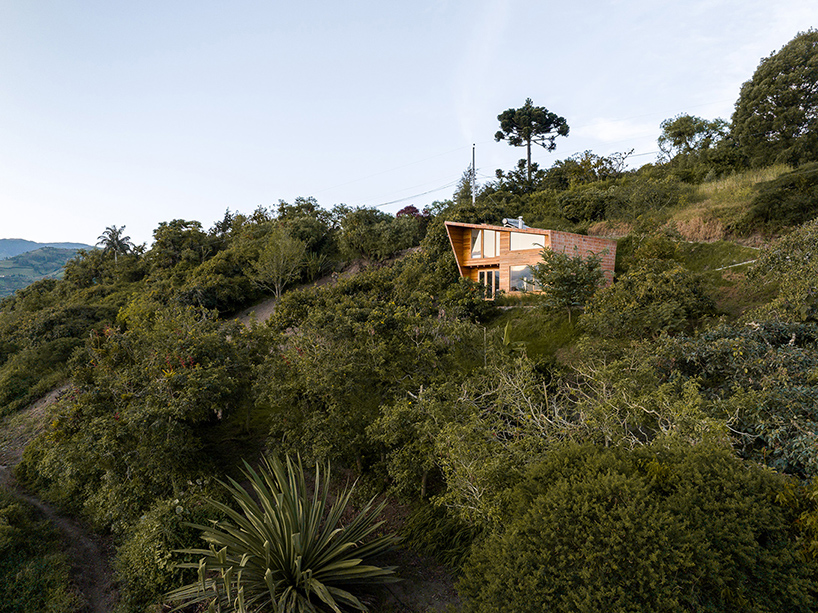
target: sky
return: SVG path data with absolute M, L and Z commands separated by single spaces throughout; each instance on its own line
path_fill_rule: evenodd
M 571 130 L 553 152 L 535 148 L 531 156 L 542 168 L 588 149 L 601 156 L 632 150 L 631 165 L 655 162 L 661 121 L 682 113 L 729 120 L 742 83 L 750 79 L 760 60 L 781 48 L 799 32 L 818 26 L 818 3 L 813 0 L 690 0 L 668 3 L 638 0 L 416 0 L 412 2 L 321 0 L 139 0 L 0 0 L 0 238 L 95 244 L 106 226 L 122 227 L 134 243 L 150 245 L 158 223 L 175 219 L 197 220 L 207 230 L 229 210 L 244 213 L 311 195 L 327 209 L 337 204 L 373 207 L 392 213 L 412 203 L 419 208 L 450 197 L 475 154 L 478 183 L 493 181 L 496 169 L 511 170 L 526 151 L 494 140 L 499 112 L 524 105 L 526 98 L 566 119 Z

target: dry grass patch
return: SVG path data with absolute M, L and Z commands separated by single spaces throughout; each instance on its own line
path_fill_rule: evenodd
M 0 421 L 0 465 L 13 466 L 20 462 L 24 448 L 47 426 L 52 413 L 51 408 L 58 399 L 61 393 L 67 390 L 67 385 L 54 390 L 24 410 L 6 417 Z
M 731 175 L 715 181 L 706 182 L 697 186 L 694 192 L 694 199 L 700 202 L 709 201 L 714 205 L 739 205 L 749 203 L 755 192 L 754 188 L 756 184 L 773 180 L 785 173 L 793 170 L 789 165 L 779 164 L 761 169 L 756 169 Z
M 691 204 L 675 212 L 670 223 L 685 240 L 699 242 L 712 242 L 725 239 L 729 228 L 735 225 L 747 212 L 756 194 L 758 184 L 772 180 L 792 169 L 786 165 L 777 165 L 761 169 L 756 169 L 736 174 L 714 181 L 703 183 L 695 187 L 691 199 Z
M 605 220 L 590 224 L 586 233 L 591 236 L 595 236 L 611 238 L 619 238 L 627 236 L 633 231 L 634 225 L 631 223 L 620 221 L 613 221 Z
M 707 215 L 705 216 L 694 217 L 690 219 L 671 222 L 677 231 L 685 240 L 693 242 L 714 242 L 723 239 L 725 235 L 724 230 L 724 225 L 721 220 Z

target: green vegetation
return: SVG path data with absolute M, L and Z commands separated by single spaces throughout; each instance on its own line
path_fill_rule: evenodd
M 791 172 L 785 173 L 773 180 L 759 184 L 749 209 L 735 225 L 736 232 L 746 235 L 753 231 L 775 234 L 790 227 L 799 225 L 818 217 L 818 163 L 813 162 L 804 165 Z
M 532 177 L 531 148 L 532 143 L 537 144 L 550 151 L 556 148 L 555 140 L 557 136 L 568 136 L 569 127 L 565 119 L 543 107 L 535 107 L 529 97 L 520 109 L 509 109 L 498 115 L 500 129 L 495 135 L 495 140 L 499 141 L 507 139 L 511 146 L 521 146 L 525 145 L 527 154 L 526 162 L 527 180 L 530 184 Z
M 605 291 L 598 292 L 588 306 L 585 322 L 589 329 L 598 335 L 613 338 L 644 338 L 658 335 L 664 332 L 678 332 L 692 329 L 702 317 L 713 313 L 715 304 L 705 293 L 700 279 L 681 265 L 658 259 L 646 259 L 623 275 L 618 282 Z
M 71 584 L 70 575 L 70 564 L 62 549 L 62 544 L 57 530 L 32 507 L 14 497 L 4 489 L 0 488 L 0 580 L 0 608 L 7 613 L 39 613 L 46 611 L 57 613 L 75 613 L 83 610 L 83 602 Z
M 0 302 L 0 412 L 12 415 L 58 383 L 67 385 L 15 472 L 21 483 L 114 538 L 124 613 L 159 607 L 164 594 L 240 608 L 258 596 L 302 608 L 351 605 L 390 610 L 384 592 L 355 591 L 355 600 L 307 583 L 324 579 L 291 572 L 290 591 L 264 563 L 274 550 L 307 541 L 260 537 L 250 516 L 278 517 L 257 505 L 245 482 L 269 501 L 289 487 L 304 498 L 305 476 L 294 465 L 257 468 L 267 457 L 298 456 L 310 467 L 336 466 L 333 481 L 326 473 L 304 500 L 315 505 L 311 524 L 334 521 L 340 510 L 322 509 L 347 478 L 357 479 L 356 494 L 340 494 L 348 519 L 379 495 L 409 548 L 434 556 L 458 572 L 465 610 L 815 610 L 818 563 L 818 328 L 815 163 L 810 147 L 753 149 L 752 157 L 736 144 L 740 125 L 682 115 L 663 123 L 665 160 L 628 171 L 627 152 L 603 157 L 587 151 L 542 170 L 526 160 L 474 192 L 467 173 L 451 199 L 422 212 L 410 206 L 393 216 L 374 209 L 322 208 L 310 197 L 244 214 L 229 211 L 209 229 L 193 219 L 159 223 L 152 247 L 131 247 L 115 225 L 102 238 L 123 247 L 79 252 L 66 266 L 64 278 L 40 280 Z M 596 262 L 548 255 L 537 271 L 552 293 L 484 300 L 485 288 L 459 277 L 443 222 L 487 223 L 520 216 L 530 225 L 619 238 L 614 283 L 601 287 Z M 235 318 L 243 309 L 275 296 L 275 311 L 267 321 L 242 324 Z M 190 552 L 201 530 L 215 547 Z
M 373 566 L 369 560 L 396 546 L 397 539 L 391 535 L 371 536 L 381 524 L 375 521 L 383 506 L 372 508 L 372 500 L 351 519 L 342 520 L 352 494 L 351 488 L 339 494 L 331 507 L 328 502 L 329 467 L 325 469 L 322 483 L 320 468 L 316 468 L 312 492 L 307 486 L 303 466 L 288 459 L 285 464 L 275 458 L 265 459 L 258 472 L 245 464 L 244 476 L 251 484 L 254 495 L 249 494 L 243 486 L 231 479 L 226 488 L 232 497 L 234 507 L 210 500 L 213 507 L 228 518 L 209 526 L 196 526 L 211 549 L 194 549 L 186 552 L 201 560 L 183 565 L 198 570 L 198 581 L 168 594 L 171 601 L 204 602 L 241 613 L 259 610 L 273 610 L 297 613 L 319 611 L 319 602 L 339 613 L 341 605 L 363 611 L 369 610 L 349 589 L 394 581 L 394 569 Z
M 558 449 L 541 463 L 532 464 L 520 484 L 506 492 L 505 526 L 480 543 L 464 566 L 460 589 L 466 600 L 465 611 L 639 611 L 814 611 L 815 580 L 792 545 L 797 504 L 790 502 L 790 486 L 783 477 L 758 467 L 745 466 L 723 447 L 706 445 L 684 448 L 659 444 L 633 451 L 586 446 Z
M 4 298 L 40 279 L 61 278 L 63 266 L 78 253 L 78 249 L 65 249 L 50 247 L 43 247 L 18 255 L 0 260 L 0 299 Z
M 601 266 L 601 254 L 594 254 L 584 257 L 579 254 L 557 253 L 550 250 L 542 250 L 542 262 L 533 267 L 533 276 L 538 286 L 548 290 L 543 297 L 542 304 L 552 310 L 566 309 L 570 323 L 572 311 L 583 307 L 604 281 L 604 277 Z
M 798 35 L 778 51 L 763 59 L 751 79 L 743 84 L 732 120 L 732 137 L 742 155 L 755 167 L 778 163 L 798 165 L 818 159 L 818 93 L 813 86 L 818 79 L 818 31 L 811 29 Z

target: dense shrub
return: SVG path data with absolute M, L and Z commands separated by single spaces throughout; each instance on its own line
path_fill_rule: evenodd
M 710 402 L 707 410 L 711 416 L 727 423 L 735 445 L 745 457 L 767 464 L 777 470 L 810 478 L 818 474 L 818 419 L 815 408 L 818 404 L 818 380 L 815 375 L 818 370 L 818 328 L 813 324 L 787 324 L 767 321 L 744 326 L 721 325 L 693 337 L 667 338 L 653 346 L 654 356 L 650 359 L 663 380 L 695 381 L 702 393 Z
M 277 352 L 259 369 L 256 390 L 259 403 L 272 411 L 272 435 L 288 451 L 299 452 L 310 458 L 330 457 L 360 467 L 380 455 L 365 430 L 377 417 L 381 407 L 410 390 L 416 389 L 455 369 L 462 352 L 470 350 L 479 331 L 475 326 L 458 320 L 471 305 L 485 304 L 476 285 L 472 284 L 463 292 L 463 284 L 454 285 L 439 304 L 414 299 L 423 297 L 411 292 L 408 303 L 397 300 L 392 269 L 371 270 L 331 286 L 284 295 L 270 324 L 284 335 L 277 344 Z
M 417 245 L 423 237 L 422 233 L 426 226 L 426 221 L 411 215 L 393 216 L 373 208 L 357 208 L 348 212 L 341 221 L 341 231 L 339 241 L 341 252 L 347 259 L 363 258 L 374 260 L 382 260 L 396 252 Z
M 818 219 L 804 224 L 789 234 L 764 248 L 748 275 L 752 282 L 768 282 L 778 287 L 778 292 L 774 299 L 756 310 L 752 315 L 759 318 L 801 322 L 818 322 Z
M 220 490 L 200 479 L 177 498 L 158 499 L 135 523 L 118 546 L 115 564 L 123 603 L 135 611 L 144 611 L 145 607 L 156 600 L 164 593 L 195 578 L 195 573 L 177 566 L 179 562 L 191 562 L 195 559 L 190 556 L 181 556 L 176 552 L 197 539 L 199 532 L 191 523 L 202 524 L 211 519 L 220 519 L 205 502 L 204 496 L 219 497 Z
M 584 322 L 589 330 L 598 335 L 613 338 L 645 338 L 656 337 L 663 332 L 672 333 L 690 329 L 701 317 L 714 312 L 714 302 L 706 295 L 698 277 L 680 265 L 660 260 L 647 260 L 621 277 L 611 286 L 596 293 L 587 306 Z
M 60 338 L 18 352 L 9 358 L 0 370 L 0 414 L 9 414 L 23 408 L 64 381 L 68 374 L 65 363 L 76 348 L 82 346 L 82 341 L 75 338 Z
M 609 208 L 623 208 L 622 203 L 618 202 L 619 195 L 616 189 L 605 189 L 608 185 L 600 187 L 595 184 L 583 185 L 576 188 L 563 192 L 558 199 L 560 210 L 563 216 L 573 222 L 588 221 L 597 221 L 605 218 Z
M 209 439 L 209 432 L 228 419 L 235 417 L 249 400 L 249 382 L 246 377 L 256 356 L 255 339 L 237 324 L 217 321 L 213 313 L 194 309 L 162 309 L 151 303 L 134 303 L 120 316 L 126 330 L 107 329 L 91 337 L 83 350 L 73 357 L 73 387 L 63 398 L 48 429 L 27 447 L 18 472 L 20 478 L 46 491 L 52 500 L 88 514 L 98 526 L 118 531 L 126 530 L 158 498 L 166 498 L 183 489 L 187 480 L 201 475 L 213 464 L 219 441 Z
M 815 567 L 799 554 L 793 523 L 798 511 L 783 501 L 789 486 L 783 477 L 736 459 L 729 450 L 706 445 L 690 448 L 643 448 L 635 450 L 570 446 L 550 454 L 543 462 L 531 468 L 525 481 L 507 492 L 506 526 L 475 547 L 458 586 L 468 612 L 511 611 L 519 612 L 631 611 L 813 611 L 816 603 Z
M 251 267 L 249 259 L 233 249 L 227 249 L 220 252 L 197 268 L 185 281 L 178 291 L 178 301 L 182 304 L 217 310 L 221 313 L 232 313 L 262 296 L 260 289 L 253 284 L 247 274 Z

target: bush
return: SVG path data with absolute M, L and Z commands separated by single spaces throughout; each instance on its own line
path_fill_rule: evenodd
M 157 500 L 149 511 L 140 517 L 117 549 L 115 565 L 121 587 L 120 594 L 122 602 L 136 611 L 144 611 L 145 607 L 159 600 L 164 593 L 184 582 L 195 578 L 195 573 L 178 567 L 179 557 L 175 552 L 193 541 L 198 534 L 198 530 L 190 525 L 191 522 L 204 523 L 213 516 L 212 509 L 206 505 L 199 487 L 193 486 L 194 490 L 184 494 L 178 498 Z M 189 556 L 183 560 L 191 563 L 193 558 Z
M 695 447 L 626 449 L 568 446 L 552 453 L 546 460 L 530 469 L 526 480 L 507 492 L 506 529 L 494 533 L 473 550 L 458 586 L 468 613 L 507 610 L 518 612 L 635 611 L 814 611 L 816 591 L 815 566 L 798 553 L 794 523 L 798 512 L 783 501 L 789 486 L 785 478 L 753 465 L 745 465 L 727 449 L 704 445 Z
M 714 312 L 715 306 L 711 298 L 705 294 L 698 277 L 680 265 L 658 260 L 648 260 L 626 274 L 610 287 L 596 293 L 587 307 L 584 323 L 595 334 L 612 338 L 643 338 L 656 337 L 663 332 L 673 333 L 691 329 L 699 318 Z
M 60 338 L 53 341 L 43 343 L 36 347 L 23 350 L 12 356 L 0 369 L 0 414 L 9 414 L 21 409 L 62 382 L 67 377 L 67 369 L 64 365 L 75 349 L 83 342 L 74 338 Z
M 191 308 L 161 309 L 149 303 L 132 303 L 120 314 L 126 330 L 107 329 L 90 337 L 84 349 L 73 356 L 73 387 L 56 408 L 54 420 L 26 449 L 17 474 L 50 499 L 83 511 L 97 526 L 117 532 L 124 531 L 158 499 L 174 496 L 188 479 L 194 479 L 216 463 L 221 443 L 212 432 L 246 408 L 250 382 L 245 375 L 258 357 L 255 336 L 243 331 L 237 322 L 219 322 L 212 313 Z
M 542 305 L 554 311 L 566 309 L 570 323 L 572 310 L 582 309 L 594 293 L 604 282 L 604 274 L 601 267 L 602 254 L 580 255 L 576 246 L 573 256 L 566 253 L 560 253 L 547 249 L 541 251 L 542 261 L 532 267 L 536 284 L 543 289 Z
M 617 201 L 618 194 L 616 189 L 608 189 L 600 188 L 595 185 L 583 185 L 564 192 L 559 196 L 558 201 L 561 212 L 564 217 L 573 222 L 590 221 L 597 221 L 605 218 L 609 209 L 622 208 L 622 204 Z
M 748 275 L 751 282 L 761 282 L 774 283 L 778 288 L 778 294 L 772 301 L 756 310 L 754 316 L 785 321 L 808 322 L 818 321 L 818 244 L 818 219 L 804 224 L 786 236 L 773 242 L 763 249 Z
M 364 258 L 370 260 L 382 260 L 399 251 L 416 245 L 420 242 L 425 222 L 410 215 L 403 215 L 397 218 L 373 208 L 358 208 L 348 212 L 341 222 L 340 249 L 346 259 Z
M 766 464 L 775 470 L 808 478 L 818 475 L 818 417 L 815 408 L 818 403 L 818 327 L 814 324 L 786 324 L 770 321 L 762 321 L 746 326 L 721 325 L 692 337 L 667 338 L 652 346 L 653 357 L 648 359 L 663 380 L 694 382 L 708 402 L 704 409 L 710 416 L 726 422 L 735 447 L 744 457 Z

